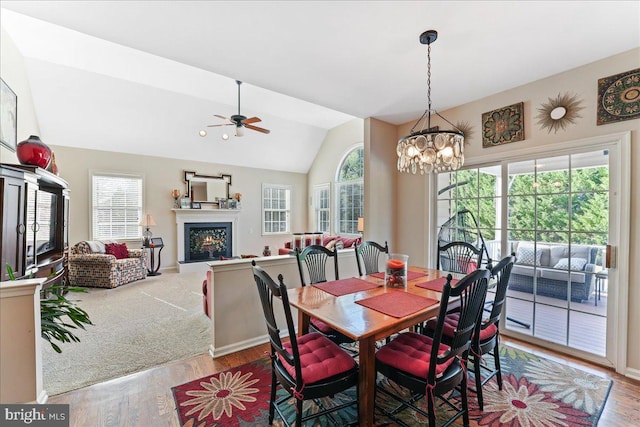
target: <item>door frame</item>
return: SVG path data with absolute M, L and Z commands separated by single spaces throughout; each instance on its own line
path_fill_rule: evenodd
M 609 222 L 609 243 L 616 249 L 612 257 L 612 267 L 609 271 L 609 280 L 615 284 L 615 297 L 609 299 L 607 318 L 607 357 L 601 357 L 580 351 L 505 329 L 501 325 L 501 333 L 528 341 L 602 365 L 614 367 L 617 372 L 625 376 L 627 365 L 629 272 L 630 262 L 629 252 L 630 236 L 630 206 L 631 184 L 629 179 L 631 170 L 631 131 L 623 132 L 537 146 L 532 146 L 519 150 L 511 155 L 505 153 L 503 158 L 496 162 L 495 153 L 468 158 L 465 166 L 476 168 L 486 165 L 501 164 L 535 158 L 565 155 L 577 151 L 588 151 L 600 149 L 610 150 L 609 189 L 609 204 L 615 209 L 610 209 Z M 437 180 L 430 177 L 429 194 L 426 200 L 430 207 L 437 206 Z M 429 260 L 435 259 L 437 233 L 432 233 L 427 250 Z M 428 208 L 430 230 L 437 230 L 435 212 Z M 501 200 L 504 207 L 507 200 Z

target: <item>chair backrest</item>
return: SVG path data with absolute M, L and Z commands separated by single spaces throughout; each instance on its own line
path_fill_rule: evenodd
M 438 269 L 445 271 L 457 273 L 466 274 L 480 268 L 482 260 L 483 248 L 477 248 L 468 242 L 452 242 L 438 248 Z
M 493 324 L 497 327 L 499 322 L 506 296 L 506 293 L 512 268 L 516 260 L 515 253 L 502 259 L 498 264 L 491 268 L 491 277 L 496 278 L 496 291 L 491 311 L 489 318 L 484 320 L 482 326 L 483 329 Z
M 470 347 L 473 334 L 478 328 L 480 316 L 483 309 L 486 296 L 490 271 L 485 269 L 479 269 L 468 274 L 453 286 L 450 282 L 453 276 L 448 275 L 446 283 L 443 287 L 443 292 L 436 326 L 433 337 L 431 360 L 437 360 L 436 364 L 430 363 L 428 383 L 435 383 L 437 365 L 445 363 L 454 357 L 466 357 Z M 450 343 L 450 348 L 443 353 L 439 349 L 445 325 L 449 305 L 454 298 L 459 298 L 459 304 L 460 316 Z
M 296 334 L 287 293 L 287 288 L 283 281 L 282 273 L 278 275 L 278 283 L 275 282 L 265 270 L 256 265 L 255 261 L 252 261 L 252 266 L 254 278 L 258 291 L 265 319 L 270 342 L 271 352 L 271 357 L 273 358 L 280 354 L 281 359 L 295 367 L 295 378 L 300 379 L 302 378 L 300 359 Z M 274 300 L 283 310 L 288 332 L 291 349 L 290 353 L 284 346 L 280 334 L 280 329 L 277 322 L 274 304 Z
M 327 281 L 326 270 L 327 262 L 333 259 L 334 267 L 334 273 L 335 277 L 331 280 L 339 280 L 338 265 L 338 252 L 330 250 L 321 245 L 310 245 L 300 252 L 297 248 L 295 253 L 297 261 L 302 286 L 306 285 L 303 263 L 306 267 L 309 279 L 309 284 L 321 283 Z
M 388 254 L 389 250 L 387 242 L 383 246 L 373 241 L 365 241 L 359 246 L 355 244 L 355 252 L 358 270 L 360 276 L 366 275 L 379 272 L 379 258 L 382 253 Z M 364 265 L 364 273 L 363 271 L 361 263 L 361 258 Z

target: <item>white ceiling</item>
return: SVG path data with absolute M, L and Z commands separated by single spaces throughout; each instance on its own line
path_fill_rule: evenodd
M 327 130 L 356 117 L 374 117 L 394 124 L 415 120 L 426 107 L 426 49 L 417 38 L 426 29 L 436 29 L 440 35 L 432 48 L 432 106 L 441 111 L 640 46 L 640 1 L 148 1 L 1 1 L 2 25 L 24 55 L 42 135 L 50 144 L 74 146 L 307 173 Z M 242 80 L 242 114 L 263 119 L 258 125 L 272 130 L 269 136 L 246 130 L 245 137 L 221 141 L 222 128 L 208 128 L 209 136 L 200 138 L 197 131 L 220 121 L 213 114 L 229 116 L 238 112 L 235 79 Z

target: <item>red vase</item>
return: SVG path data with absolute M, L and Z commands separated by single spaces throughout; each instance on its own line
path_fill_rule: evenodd
M 26 165 L 34 165 L 43 169 L 47 168 L 51 160 L 52 151 L 47 145 L 42 142 L 38 136 L 31 135 L 28 139 L 17 144 L 16 154 L 20 163 Z

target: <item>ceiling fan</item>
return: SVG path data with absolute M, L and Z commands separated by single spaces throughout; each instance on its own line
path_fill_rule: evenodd
M 238 87 L 238 114 L 233 115 L 229 118 L 216 114 L 214 116 L 227 121 L 228 123 L 217 124 L 213 125 L 208 125 L 208 127 L 214 127 L 236 125 L 236 136 L 241 137 L 244 135 L 244 128 L 250 129 L 256 131 L 266 134 L 270 134 L 270 130 L 253 125 L 253 123 L 261 122 L 261 119 L 257 117 L 248 118 L 240 113 L 240 86 L 243 82 L 236 80 Z

